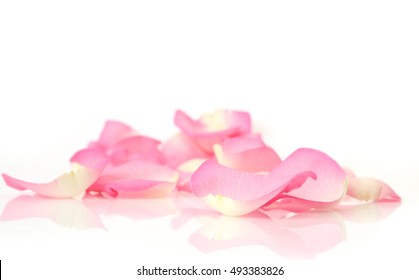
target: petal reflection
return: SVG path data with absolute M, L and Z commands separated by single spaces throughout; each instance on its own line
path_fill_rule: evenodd
M 84 204 L 97 213 L 101 215 L 109 215 L 126 217 L 135 220 L 151 219 L 166 216 L 175 213 L 176 208 L 171 198 L 166 197 L 158 198 L 120 198 L 116 199 L 112 198 L 107 198 L 100 196 L 87 195 L 83 200 L 83 204 Z
M 401 202 L 380 202 L 376 203 L 371 203 L 356 205 L 342 205 L 336 208 L 336 211 L 346 220 L 351 222 L 360 223 L 371 223 L 381 221 L 389 216 L 400 206 Z
M 271 219 L 261 213 L 255 216 L 235 217 L 219 216 L 215 218 L 211 218 L 203 227 L 196 232 L 192 234 L 189 240 L 191 244 L 200 250 L 207 253 L 214 251 L 235 247 L 254 245 L 259 245 L 264 246 L 287 258 L 308 259 L 314 258 L 318 254 L 332 248 L 344 240 L 345 236 L 345 227 L 341 217 L 332 211 L 322 212 L 312 211 L 280 219 Z
M 34 218 L 44 218 L 64 227 L 76 229 L 105 228 L 99 216 L 94 212 L 77 200 L 71 199 L 52 199 L 37 195 L 22 195 L 13 199 L 6 204 L 0 217 L 0 221 L 11 221 Z

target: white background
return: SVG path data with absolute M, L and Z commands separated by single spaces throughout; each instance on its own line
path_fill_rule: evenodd
M 419 76 L 419 7 L 415 1 L 227 1 L 0 1 L 0 171 L 23 179 L 47 181 L 68 168 L 67 160 L 72 153 L 97 137 L 106 119 L 123 120 L 145 134 L 164 140 L 176 131 L 172 120 L 175 109 L 182 109 L 194 116 L 220 108 L 245 110 L 251 113 L 257 130 L 262 132 L 266 141 L 284 157 L 300 146 L 324 150 L 343 165 L 351 167 L 358 175 L 380 178 L 390 184 L 403 198 L 403 204 L 392 216 L 376 225 L 364 225 L 348 234 L 348 241 L 310 262 L 290 261 L 260 246 L 241 247 L 209 254 L 201 253 L 188 244 L 186 235 L 170 231 L 165 218 L 139 223 L 115 218 L 107 221 L 115 230 L 111 233 L 66 230 L 40 220 L 0 223 L 2 266 L 7 279 L 23 279 L 32 275 L 34 279 L 57 279 L 57 272 L 65 279 L 101 277 L 105 279 L 137 279 L 135 269 L 147 261 L 151 265 L 176 264 L 203 264 L 223 267 L 228 261 L 238 265 L 262 263 L 271 265 L 279 263 L 289 270 L 286 279 L 352 277 L 357 275 L 374 276 L 418 275 L 407 254 L 417 249 L 419 186 L 418 110 Z M 0 182 L 1 207 L 17 194 Z

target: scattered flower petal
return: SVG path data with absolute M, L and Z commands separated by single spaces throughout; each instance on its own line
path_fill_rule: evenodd
M 118 166 L 106 168 L 99 178 L 88 190 L 90 192 L 104 192 L 111 196 L 131 197 L 136 196 L 163 196 L 169 194 L 175 187 L 179 176 L 178 172 L 164 166 L 150 162 L 144 161 L 136 160 Z
M 250 116 L 247 112 L 219 110 L 195 120 L 181 111 L 176 111 L 174 121 L 181 131 L 164 143 L 155 139 L 139 134 L 128 125 L 117 121 L 107 121 L 97 141 L 91 143 L 88 148 L 78 152 L 71 158 L 72 170 L 49 183 L 44 184 L 30 183 L 2 174 L 3 178 L 7 185 L 18 190 L 29 190 L 44 196 L 58 198 L 77 198 L 87 193 L 100 193 L 106 196 L 117 197 L 152 197 L 169 195 L 175 187 L 179 190 L 191 192 L 195 196 L 202 197 L 214 209 L 226 215 L 235 216 L 245 215 L 258 209 L 266 211 L 275 209 L 277 214 L 289 211 L 300 213 L 310 211 L 314 208 L 331 208 L 343 205 L 342 198 L 346 201 L 389 202 L 397 202 L 402 200 L 391 187 L 379 180 L 368 178 L 359 178 L 349 169 L 342 169 L 337 162 L 324 153 L 313 149 L 299 149 L 282 161 L 276 152 L 263 142 L 260 135 L 252 134 Z
M 282 197 L 292 197 L 303 203 L 314 206 L 328 205 L 340 200 L 345 193 L 345 173 L 335 161 L 325 154 L 319 151 L 310 149 L 299 149 L 287 158 L 266 176 L 237 170 L 223 166 L 212 160 L 205 162 L 191 177 L 191 189 L 194 194 L 201 197 L 205 197 L 206 201 L 215 209 L 224 214 L 233 216 L 242 215 L 253 211 L 266 204 Z
M 251 127 L 251 120 L 250 115 L 246 112 L 220 110 L 210 114 L 203 115 L 200 119 L 196 120 L 192 119 L 182 111 L 178 110 L 175 115 L 175 123 L 181 130 L 184 134 L 191 138 L 202 148 L 208 153 L 212 153 L 214 144 L 220 143 L 227 138 L 243 135 L 250 133 Z
M 214 145 L 214 151 L 217 161 L 222 165 L 238 170 L 257 173 L 260 172 L 270 172 L 281 163 L 281 159 L 274 150 L 266 146 L 260 138 L 252 135 L 248 136 L 237 137 L 225 140 L 223 143 Z
M 190 138 L 182 133 L 177 133 L 174 137 L 170 138 L 167 142 L 163 144 L 162 151 L 167 161 L 167 165 L 173 168 L 179 168 L 177 167 L 187 161 L 199 158 L 208 158 L 212 155 L 206 152 L 200 147 Z
M 179 180 L 177 185 L 177 189 L 183 191 L 191 192 L 190 187 L 190 179 L 192 175 L 207 159 L 201 158 L 197 158 L 185 162 L 178 167 L 177 169 L 180 173 L 180 175 Z
M 133 129 L 129 126 L 121 122 L 115 121 L 107 121 L 101 133 L 98 141 L 93 143 L 93 145 L 97 145 L 102 148 L 106 150 L 112 147 L 120 141 L 128 137 L 133 135 L 134 133 Z
M 85 190 L 95 182 L 101 173 L 107 162 L 107 157 L 98 149 L 86 149 L 78 152 L 71 158 L 72 165 L 72 169 L 69 173 L 65 173 L 50 183 L 38 184 L 40 183 L 32 183 L 19 180 L 5 174 L 2 174 L 3 178 L 7 185 L 18 190 L 31 190 L 36 193 L 44 196 L 56 198 L 70 198 L 79 196 L 84 194 Z
M 159 149 L 160 141 L 144 136 L 136 135 L 124 139 L 120 141 L 110 148 L 109 152 L 111 159 L 112 164 L 116 165 L 120 165 L 134 160 L 141 160 L 153 162 L 163 164 L 165 163 L 165 158 L 163 154 Z
M 322 152 L 314 149 L 300 148 L 286 159 L 287 164 L 282 167 L 282 163 L 273 173 L 277 172 L 290 173 L 298 171 L 302 172 L 303 170 L 308 171 L 315 175 L 307 178 L 301 185 L 295 180 L 296 185 L 289 185 L 284 192 L 284 197 L 291 197 L 310 207 L 317 208 L 328 207 L 336 204 L 342 199 L 346 192 L 347 186 L 346 173 L 334 159 Z

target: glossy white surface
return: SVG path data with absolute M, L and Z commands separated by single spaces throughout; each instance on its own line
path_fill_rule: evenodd
M 276 218 L 274 214 L 269 218 L 259 213 L 246 217 L 234 218 L 222 216 L 206 209 L 196 199 L 183 195 L 171 198 L 122 200 L 87 198 L 81 202 L 73 200 L 53 200 L 24 195 L 8 200 L 2 196 L 2 204 L 8 203 L 2 209 L 0 228 L 4 276 L 8 279 L 20 279 L 31 276 L 53 278 L 60 274 L 66 279 L 77 277 L 101 277 L 105 279 L 116 277 L 136 279 L 136 268 L 160 266 L 168 268 L 196 266 L 202 268 L 215 268 L 228 269 L 234 266 L 283 266 L 289 280 L 312 275 L 329 279 L 339 276 L 343 279 L 351 279 L 357 275 L 376 276 L 416 275 L 415 259 L 407 257 L 419 249 L 416 239 L 419 232 L 414 220 L 417 216 L 418 206 L 411 203 L 366 205 L 338 210 L 298 214 L 292 217 Z
M 299 147 L 312 147 L 326 152 L 344 166 L 351 167 L 358 175 L 379 178 L 394 188 L 404 200 L 396 210 L 372 206 L 341 214 L 331 213 L 299 217 L 286 223 L 260 217 L 232 219 L 201 212 L 189 219 L 178 209 L 201 207 L 193 200 L 168 199 L 131 201 L 48 201 L 26 197 L 0 183 L 0 258 L 2 262 L 2 276 L 7 279 L 140 279 L 135 270 L 142 266 L 176 266 L 223 267 L 250 265 L 284 266 L 288 279 L 316 279 L 417 278 L 419 179 L 419 144 L 417 99 L 419 70 L 418 5 L 415 1 L 354 1 L 339 4 L 334 1 L 277 2 L 223 1 L 200 2 L 194 1 L 72 1 L 67 3 L 52 1 L 0 1 L 0 171 L 26 180 L 47 181 L 68 169 L 68 158 L 77 150 L 96 138 L 106 118 L 126 121 L 144 134 L 164 140 L 177 131 L 171 121 L 175 110 L 182 109 L 196 117 L 205 112 L 220 108 L 247 110 L 251 112 L 257 131 L 263 132 L 264 138 L 283 158 Z M 286 257 L 301 252 L 315 260 L 291 260 Z M 304 235 L 305 244 L 295 247 L 289 240 Z

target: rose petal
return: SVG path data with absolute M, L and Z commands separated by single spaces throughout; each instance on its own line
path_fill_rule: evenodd
M 122 149 L 127 151 L 131 153 L 146 152 L 157 150 L 158 150 L 158 146 L 160 145 L 160 141 L 157 140 L 149 137 L 139 135 L 135 135 L 135 136 L 128 137 L 123 139 L 115 144 L 112 148 L 113 151 Z
M 284 197 L 292 197 L 302 203 L 315 206 L 332 203 L 340 200 L 345 192 L 345 173 L 335 161 L 325 154 L 319 151 L 310 149 L 299 149 L 286 159 L 268 175 L 264 176 L 232 169 L 223 166 L 212 160 L 205 162 L 191 177 L 191 189 L 194 194 L 205 198 L 213 208 L 226 215 L 243 215 L 279 198 Z
M 85 149 L 78 152 L 72 157 L 71 161 L 73 164 L 72 171 L 64 174 L 59 177 L 52 182 L 44 184 L 25 182 L 2 173 L 3 178 L 7 185 L 18 190 L 31 190 L 36 193 L 44 196 L 58 198 L 69 198 L 78 196 L 83 194 L 87 188 L 95 182 L 104 168 L 107 162 L 107 158 L 103 152 L 98 149 Z
M 104 169 L 108 161 L 108 160 L 105 154 L 101 151 L 97 149 L 91 149 L 87 148 L 89 149 L 84 149 L 77 152 L 71 157 L 70 162 L 74 164 L 77 164 L 92 170 L 96 170 L 99 173 Z
M 238 153 L 253 149 L 261 148 L 262 147 L 266 147 L 266 145 L 262 140 L 260 135 L 256 134 L 246 134 L 248 135 L 244 135 L 231 138 L 225 140 L 222 144 L 223 149 L 230 153 Z
M 89 192 L 104 192 L 112 196 L 161 196 L 166 195 L 171 192 L 176 185 L 179 175 L 177 172 L 165 166 L 145 161 L 136 160 L 114 167 L 109 166 L 91 188 L 88 189 Z
M 120 141 L 111 148 L 110 147 L 109 153 L 111 158 L 111 162 L 115 165 L 120 165 L 129 161 L 136 160 L 152 161 L 153 162 L 162 164 L 166 162 L 163 154 L 159 149 L 160 141 L 144 136 L 136 135 L 124 139 Z
M 132 128 L 129 126 L 121 122 L 115 121 L 107 121 L 105 124 L 103 129 L 100 135 L 99 140 L 95 143 L 93 143 L 93 145 L 97 145 L 101 147 L 101 148 L 108 149 L 110 148 L 125 138 L 129 137 L 130 136 L 134 133 Z
M 173 137 L 171 138 L 163 145 L 162 150 L 167 162 L 167 165 L 173 168 L 176 168 L 183 163 L 187 161 L 199 158 L 209 158 L 210 154 L 206 152 L 201 148 L 191 139 L 182 133 L 178 133 Z
M 301 203 L 314 208 L 323 207 L 328 207 L 340 201 L 346 192 L 347 184 L 346 176 L 345 172 L 336 161 L 323 152 L 314 149 L 300 148 L 286 159 L 287 163 L 286 165 L 281 164 L 273 173 L 278 172 L 284 173 L 301 172 L 304 170 L 309 171 L 317 176 L 306 179 L 301 186 L 299 182 L 295 185 L 288 186 L 284 193 L 284 197 L 292 197 Z
M 223 165 L 238 170 L 250 172 L 270 172 L 281 163 L 281 160 L 274 150 L 266 146 L 259 137 L 251 136 L 245 136 L 241 137 L 237 137 L 225 140 L 222 144 L 214 144 L 214 150 L 215 156 L 218 162 Z
M 197 144 L 207 152 L 211 153 L 213 149 L 213 144 L 220 143 L 227 138 L 247 134 L 251 131 L 251 124 L 250 115 L 246 112 L 232 111 L 220 110 L 213 113 L 202 116 L 199 120 L 193 120 L 183 112 L 178 110 L 175 114 L 175 123 L 187 136 L 192 138 Z
M 211 207 L 224 214 L 230 216 L 244 215 L 253 211 L 265 204 L 277 195 L 294 179 L 303 176 L 306 178 L 310 175 L 305 173 L 301 174 L 274 174 L 277 176 L 266 176 L 235 170 L 221 165 L 212 160 L 209 160 L 201 165 L 196 172 L 192 175 L 190 184 L 192 192 L 197 196 L 204 197 L 207 202 Z
M 190 187 L 190 179 L 192 175 L 207 159 L 200 158 L 196 158 L 185 162 L 176 169 L 180 172 L 179 179 L 177 186 L 177 189 L 182 191 L 191 192 Z

